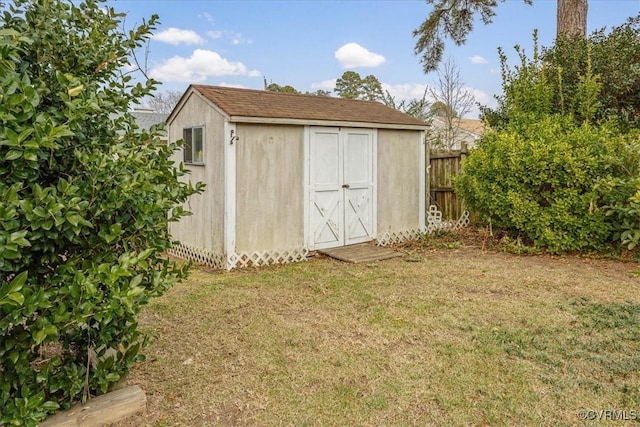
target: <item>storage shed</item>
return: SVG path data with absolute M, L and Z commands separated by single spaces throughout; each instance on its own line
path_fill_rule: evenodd
M 191 172 L 185 179 L 205 182 L 208 186 L 203 194 L 190 197 L 187 208 L 194 213 L 169 226 L 172 237 L 180 243 L 174 247 L 173 254 L 215 267 L 229 269 L 245 266 L 298 261 L 305 259 L 310 251 L 371 241 L 383 245 L 414 238 L 425 229 L 425 123 L 377 102 L 202 85 L 191 85 L 167 119 L 170 142 L 185 139 L 185 146 L 174 157 Z

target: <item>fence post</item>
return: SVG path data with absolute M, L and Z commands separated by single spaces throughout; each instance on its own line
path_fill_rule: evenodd
M 427 224 L 428 214 L 431 203 L 431 191 L 430 168 L 431 170 L 430 158 L 431 144 L 427 138 L 427 134 L 425 131 L 423 141 L 425 148 L 425 172 L 424 170 L 425 178 L 425 200 L 425 210 L 422 214 L 425 218 L 425 227 Z
M 461 150 L 429 150 L 429 171 L 429 205 L 435 204 L 442 213 L 442 218 L 446 220 L 457 220 L 463 213 L 461 202 L 456 196 L 453 184 L 453 178 L 460 172 L 462 157 L 468 154 L 467 148 L 464 145 Z

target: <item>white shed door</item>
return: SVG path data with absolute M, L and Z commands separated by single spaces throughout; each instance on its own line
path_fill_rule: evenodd
M 314 128 L 311 133 L 310 146 L 310 226 L 312 249 L 320 249 L 359 243 L 371 240 L 374 235 L 374 150 L 373 132 L 369 130 L 329 128 Z

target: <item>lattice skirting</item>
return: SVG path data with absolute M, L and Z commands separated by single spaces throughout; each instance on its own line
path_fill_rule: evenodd
M 242 252 L 238 254 L 234 254 L 230 256 L 227 265 L 227 269 L 276 264 L 281 264 L 302 261 L 306 260 L 309 252 L 306 248 L 295 248 L 294 249 L 266 251 L 246 252 Z
M 468 211 L 464 211 L 460 218 L 457 220 L 442 220 L 442 214 L 435 205 L 431 205 L 427 214 L 427 232 L 430 233 L 437 231 L 455 231 L 468 226 L 470 222 Z
M 435 205 L 430 205 L 427 217 L 427 226 L 423 229 L 410 229 L 391 232 L 386 232 L 380 235 L 376 240 L 377 246 L 385 246 L 400 243 L 411 240 L 417 240 L 421 235 L 428 234 L 438 231 L 456 231 L 469 225 L 469 214 L 466 210 L 459 219 L 455 221 L 449 220 L 442 220 L 442 214 Z
M 203 264 L 212 268 L 223 269 L 230 269 L 275 264 L 281 264 L 302 261 L 306 260 L 309 253 L 307 248 L 298 248 L 282 250 L 244 252 L 231 254 L 227 259 L 223 254 L 211 252 L 203 249 L 180 243 L 167 252 L 180 258 L 192 260 L 197 263 Z M 438 231 L 454 231 L 469 225 L 469 214 L 466 210 L 457 221 L 442 220 L 442 214 L 433 204 L 429 209 L 427 216 L 427 226 L 423 229 L 407 229 L 382 233 L 376 240 L 377 246 L 385 246 L 418 239 L 421 235 Z
M 191 260 L 198 264 L 202 264 L 215 269 L 224 269 L 227 265 L 225 255 L 218 253 L 213 253 L 204 249 L 180 243 L 175 245 L 169 250 L 166 252 L 179 258 Z
M 400 243 L 411 240 L 417 240 L 425 232 L 418 229 L 414 229 L 412 230 L 403 230 L 392 232 L 386 232 L 380 235 L 376 240 L 377 246 L 386 246 Z
M 302 261 L 306 260 L 309 252 L 306 248 L 299 248 L 284 250 L 245 252 L 230 255 L 228 259 L 222 254 L 217 254 L 203 249 L 180 243 L 171 248 L 168 253 L 177 257 L 194 261 L 196 263 L 217 269 L 230 269 L 275 264 L 281 264 Z

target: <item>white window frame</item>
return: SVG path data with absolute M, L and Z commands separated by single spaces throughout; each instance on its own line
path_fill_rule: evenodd
M 205 165 L 205 125 L 196 125 L 198 126 L 183 127 L 183 138 L 184 142 L 183 153 L 183 160 L 184 164 L 195 165 Z M 197 146 L 194 142 L 194 136 L 197 129 L 201 130 L 202 137 L 200 143 L 200 148 L 201 156 L 197 155 Z M 187 131 L 191 131 L 191 140 L 187 142 Z M 191 151 L 189 160 L 187 157 L 188 150 Z M 200 161 L 195 160 L 200 156 Z

